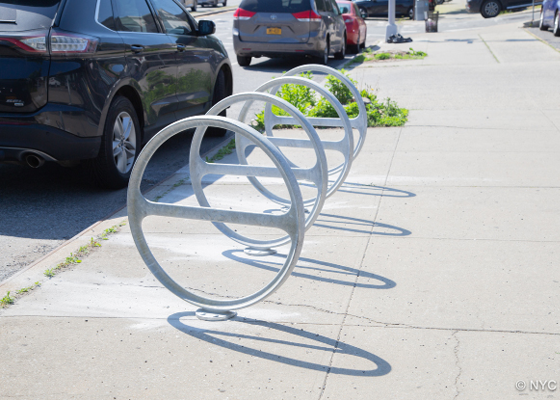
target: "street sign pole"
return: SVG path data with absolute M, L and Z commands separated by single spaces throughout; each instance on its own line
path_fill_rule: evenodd
M 388 24 L 386 28 L 386 41 L 388 41 L 389 37 L 390 37 L 397 34 L 398 30 L 397 26 L 395 22 L 396 1 L 394 0 L 389 0 L 388 7 Z

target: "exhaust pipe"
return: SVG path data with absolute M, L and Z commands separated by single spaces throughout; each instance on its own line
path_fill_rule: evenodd
M 28 166 L 35 169 L 43 166 L 45 162 L 45 160 L 41 157 L 34 154 L 29 154 L 25 156 L 25 160 Z

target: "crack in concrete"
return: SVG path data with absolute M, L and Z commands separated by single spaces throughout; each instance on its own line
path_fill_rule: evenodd
M 454 383 L 456 393 L 453 399 L 457 399 L 461 392 L 460 393 L 459 385 L 459 381 L 462 374 L 462 368 L 460 364 L 459 355 L 459 347 L 460 343 L 459 339 L 457 335 L 458 331 L 454 331 L 451 336 L 456 339 L 456 345 L 455 345 L 453 350 L 455 359 L 455 366 L 457 367 L 458 371 L 458 372 L 455 378 Z

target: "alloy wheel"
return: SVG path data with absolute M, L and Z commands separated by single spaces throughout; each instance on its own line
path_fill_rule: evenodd
M 499 4 L 495 1 L 488 1 L 483 5 L 486 16 L 490 17 L 494 17 L 498 15 L 500 11 L 500 7 Z
M 116 118 L 113 129 L 113 156 L 117 170 L 124 175 L 132 169 L 136 154 L 136 132 L 133 120 L 127 112 L 123 111 Z

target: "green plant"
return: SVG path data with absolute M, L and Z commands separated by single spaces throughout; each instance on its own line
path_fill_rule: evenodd
M 227 155 L 231 154 L 235 148 L 235 139 L 231 139 L 229 143 L 225 146 L 220 149 L 215 155 L 210 158 L 206 157 L 206 162 L 208 163 L 212 163 L 218 160 L 220 160 Z
M 49 269 L 48 269 L 44 271 L 44 275 L 50 278 L 54 277 L 55 275 L 55 269 L 53 268 Z
M 390 53 L 383 52 L 385 53 L 378 53 L 374 55 L 374 59 L 377 60 L 384 60 L 392 58 Z
M 10 304 L 14 304 L 13 303 L 15 299 L 14 298 L 10 296 L 10 291 L 8 291 L 6 295 L 1 299 L 0 300 L 0 306 L 3 308 Z
M 347 104 L 353 100 L 353 96 L 349 88 L 339 79 L 332 75 L 328 75 L 326 78 L 326 82 L 325 86 L 343 105 Z M 355 86 L 358 82 L 349 77 L 347 71 L 341 68 L 340 72 L 346 76 Z

